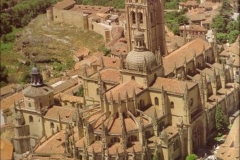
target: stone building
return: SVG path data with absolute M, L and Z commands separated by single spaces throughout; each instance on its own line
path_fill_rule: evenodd
M 28 138 L 24 143 L 25 148 L 33 148 L 30 157 L 40 159 L 44 157 L 57 158 L 53 156 L 65 157 L 83 160 L 103 159 L 108 160 L 120 159 L 141 160 L 151 159 L 155 156 L 165 160 L 184 159 L 186 155 L 193 153 L 205 146 L 207 142 L 215 133 L 215 112 L 217 104 L 221 106 L 227 120 L 238 109 L 240 90 L 239 85 L 234 82 L 232 67 L 225 67 L 225 64 L 219 64 L 219 54 L 215 44 L 210 44 L 200 38 L 196 38 L 177 49 L 170 54 L 166 55 L 163 34 L 158 35 L 148 29 L 150 23 L 144 23 L 146 30 L 141 25 L 141 18 L 151 15 L 149 7 L 161 8 L 160 1 L 131 1 L 127 0 L 126 5 L 129 15 L 139 15 L 133 17 L 127 16 L 128 26 L 133 29 L 128 29 L 129 43 L 132 48 L 127 55 L 126 58 L 120 55 L 120 58 L 101 57 L 90 64 L 90 69 L 85 66 L 79 75 L 82 79 L 82 83 L 84 94 L 84 98 L 76 98 L 62 94 L 56 95 L 54 100 L 53 89 L 44 84 L 40 72 L 35 66 L 32 70 L 32 78 L 31 85 L 23 91 L 23 103 L 15 103 L 17 119 L 24 119 L 24 122 L 16 124 L 16 130 L 20 132 L 17 128 L 29 128 L 29 132 L 25 133 Z M 162 19 L 160 18 L 151 25 L 161 33 L 161 25 Z M 21 137 L 16 133 L 15 141 L 15 150 L 19 150 L 19 144 Z M 134 17 L 136 21 L 137 29 L 133 23 Z M 143 13 L 138 13 L 140 5 Z M 59 102 L 59 107 L 55 104 L 57 98 Z
M 207 33 L 207 30 L 203 27 L 199 25 L 195 25 L 189 24 L 191 25 L 187 25 L 181 26 L 179 27 L 180 35 L 180 36 L 185 38 L 187 41 L 187 38 L 191 38 L 191 40 L 199 37 L 203 39 L 204 41 L 206 38 L 205 34 Z
M 126 36 L 128 40 L 128 51 L 130 51 L 134 49 L 134 34 L 136 30 L 140 30 L 144 33 L 145 37 L 144 41 L 147 49 L 152 52 L 155 53 L 158 49 L 160 46 L 160 50 L 162 55 L 167 54 L 166 48 L 165 31 L 164 18 L 163 1 L 161 0 L 141 1 L 143 0 L 126 0 L 125 3 L 125 7 L 127 14 L 127 36 Z
M 111 15 L 110 13 L 113 9 L 113 7 L 94 6 L 84 5 L 77 5 L 75 0 L 63 0 L 59 2 L 52 6 L 47 9 L 47 18 L 48 24 L 53 23 L 51 22 L 63 23 L 75 26 L 78 28 L 88 30 L 92 30 L 102 35 L 106 42 L 108 42 L 112 40 L 112 35 L 111 31 L 113 27 L 111 24 L 115 24 L 115 22 L 119 20 L 117 15 Z

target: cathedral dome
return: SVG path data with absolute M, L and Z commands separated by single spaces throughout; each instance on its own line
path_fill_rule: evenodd
M 134 35 L 135 45 L 134 50 L 130 51 L 127 56 L 126 59 L 126 65 L 127 69 L 132 70 L 137 70 L 141 71 L 147 68 L 150 68 L 157 65 L 157 63 L 155 55 L 151 52 L 146 50 L 145 44 L 144 41 L 144 33 L 140 31 L 136 31 Z
M 146 67 L 151 68 L 152 66 L 156 66 L 157 64 L 155 55 L 153 53 L 149 51 L 138 51 L 132 50 L 134 51 L 129 52 L 126 58 L 126 64 L 128 69 L 133 70 L 143 70 L 145 66 Z

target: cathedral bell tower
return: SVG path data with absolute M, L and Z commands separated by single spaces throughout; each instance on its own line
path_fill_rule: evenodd
M 128 51 L 130 51 L 134 49 L 134 32 L 137 30 L 141 30 L 144 34 L 145 39 L 144 40 L 147 50 L 148 50 L 154 53 L 160 48 L 160 52 L 162 55 L 166 54 L 166 50 L 165 31 L 164 19 L 163 0 L 125 0 L 125 8 L 127 12 L 127 34 L 126 36 L 128 40 Z

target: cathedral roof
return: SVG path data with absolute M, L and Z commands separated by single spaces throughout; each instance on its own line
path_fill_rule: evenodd
M 61 99 L 61 101 L 65 101 L 79 103 L 83 103 L 83 97 L 74 96 L 70 94 L 62 93 L 59 94 L 53 97 Z
M 175 63 L 177 68 L 183 66 L 183 65 L 185 61 L 185 57 L 187 62 L 191 60 L 194 57 L 195 53 L 197 57 L 199 55 L 203 52 L 204 48 L 207 50 L 211 48 L 211 45 L 202 39 L 201 38 L 197 38 L 192 41 L 186 44 L 180 48 L 174 51 L 170 54 L 166 56 L 163 58 L 163 62 L 165 73 L 165 75 L 167 75 L 171 73 L 174 69 L 175 65 Z
M 54 120 L 58 120 L 59 118 L 59 114 L 61 119 L 61 120 L 67 122 L 72 122 L 72 118 L 74 114 L 75 110 L 76 112 L 75 108 L 69 108 L 57 106 L 53 106 L 52 108 L 48 109 L 47 113 L 45 114 L 44 118 L 46 118 Z
M 198 84 L 193 82 L 187 81 L 181 81 L 176 79 L 172 79 L 166 78 L 158 77 L 155 82 L 151 87 L 151 88 L 155 89 L 159 89 L 163 86 L 165 91 L 167 91 L 177 93 L 184 94 L 185 92 L 185 87 L 187 83 L 188 89 L 189 89 L 195 86 L 196 85 Z
M 35 151 L 35 153 L 58 153 L 63 154 L 65 149 L 64 150 L 64 146 L 61 144 L 64 144 L 65 140 L 65 136 L 64 132 L 66 131 L 62 130 L 61 131 L 57 133 L 51 137 L 46 141 L 39 146 Z
M 119 70 L 113 69 L 107 68 L 109 69 L 106 69 L 100 70 L 101 79 L 104 81 L 108 81 L 115 82 L 119 83 L 120 81 L 120 74 Z M 99 74 L 97 73 L 94 74 L 89 78 L 98 79 Z
M 19 93 L 16 93 L 6 98 L 1 100 L 0 102 L 1 110 L 4 110 L 9 108 L 13 106 L 14 105 L 14 101 L 17 103 L 21 100 L 23 99 L 23 93 L 21 92 L 17 92 Z
M 36 87 L 32 86 L 28 86 L 27 88 L 23 90 L 23 93 L 25 97 L 37 97 L 41 96 L 48 95 L 53 92 L 52 88 L 49 88 L 51 87 L 44 85 L 46 86 Z
M 116 69 L 118 69 L 120 65 L 120 61 L 119 58 L 116 58 L 103 56 L 101 57 L 96 61 L 91 64 L 94 65 L 100 66 L 101 64 L 101 60 L 102 62 L 104 67 L 118 68 Z
M 121 84 L 112 89 L 106 93 L 106 94 L 108 101 L 110 100 L 110 96 L 112 93 L 113 99 L 114 101 L 118 101 L 118 95 L 120 94 L 121 99 L 123 100 L 125 98 L 126 94 L 127 91 L 127 93 L 129 98 L 132 98 L 133 96 L 133 91 L 134 89 L 136 94 L 137 94 L 143 91 L 144 90 L 143 86 L 139 85 L 135 80 L 131 80 L 131 81 Z

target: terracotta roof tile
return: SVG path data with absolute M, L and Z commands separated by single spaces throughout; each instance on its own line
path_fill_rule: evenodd
M 108 126 L 109 132 L 112 134 L 122 134 L 121 122 L 120 118 L 115 118 L 117 119 L 111 119 Z M 126 131 L 127 132 L 133 131 L 138 129 L 136 123 L 130 118 L 125 118 L 124 120 L 126 128 L 125 127 Z
M 13 158 L 13 146 L 11 142 L 6 139 L 2 138 L 0 138 L 0 143 L 1 141 L 0 146 L 1 144 L 0 148 L 1 146 L 0 150 L 1 156 L 1 160 L 12 160 Z
M 54 106 L 48 110 L 44 117 L 49 119 L 58 120 L 60 114 L 60 116 L 61 120 L 67 122 L 72 122 L 72 118 L 74 114 L 75 110 L 74 108 L 69 108 L 58 106 Z
M 59 9 L 64 9 L 70 6 L 75 4 L 76 2 L 73 0 L 64 0 L 62 1 L 61 1 L 55 4 L 54 7 L 58 8 Z
M 61 94 L 55 95 L 55 97 L 61 99 L 61 101 L 67 101 L 73 103 L 71 102 L 78 103 L 82 103 L 83 101 L 83 97 L 80 97 L 67 94 L 63 93 L 59 93 Z
M 74 67 L 75 70 L 81 69 L 83 66 L 89 66 L 93 63 L 98 60 L 98 57 L 94 56 L 89 56 L 89 57 L 81 61 L 76 63 Z
M 94 65 L 100 66 L 101 64 L 101 58 L 102 58 L 103 63 L 104 67 L 106 67 L 119 68 L 120 64 L 120 59 L 119 58 L 115 58 L 103 56 L 102 57 L 96 61 L 93 63 L 91 64 Z
M 104 81 L 109 81 L 119 83 L 120 79 L 120 74 L 119 70 L 113 69 L 104 69 L 100 71 L 101 79 Z M 98 80 L 98 75 L 99 77 L 98 73 L 93 74 L 90 78 L 92 78 Z
M 35 151 L 37 153 L 61 153 L 63 154 L 65 149 L 64 148 L 65 136 L 64 132 L 66 131 L 62 130 L 61 131 L 52 136 L 49 140 L 46 141 L 38 147 Z
M 93 153 L 93 149 L 94 151 L 94 153 L 101 153 L 103 149 L 103 145 L 102 142 L 98 141 L 96 141 L 87 148 L 89 149 L 87 149 L 89 153 Z
M 124 152 L 123 147 L 121 144 L 122 143 L 116 143 L 114 144 L 108 148 L 108 151 L 110 155 L 118 154 L 116 153 L 118 152 L 120 154 Z
M 193 25 L 180 26 L 179 29 L 181 30 L 185 30 L 186 28 L 186 31 L 201 31 L 206 32 L 207 30 L 203 27 L 199 25 L 197 25 L 191 24 Z
M 184 45 L 180 48 L 174 51 L 170 54 L 163 58 L 163 63 L 165 72 L 165 76 L 166 75 L 170 74 L 173 70 L 175 66 L 175 62 L 177 68 L 183 66 L 185 60 L 185 56 L 187 61 L 187 62 L 191 60 L 196 52 L 196 56 L 200 55 L 203 52 L 204 46 L 206 51 L 207 50 L 212 47 L 210 45 L 202 39 L 201 38 L 197 38 L 192 41 Z M 174 61 L 175 60 L 177 61 Z
M 128 152 L 133 153 L 134 150 L 135 153 L 142 152 L 143 147 L 141 143 L 139 142 L 132 142 L 131 147 L 127 148 L 127 152 L 130 153 Z
M 84 57 L 88 56 L 89 52 L 90 52 L 88 48 L 84 47 L 85 48 L 81 48 L 75 51 L 74 54 L 75 56 L 79 58 L 79 57 L 83 56 Z
M 0 101 L 0 104 L 1 110 L 4 110 L 13 106 L 14 104 L 14 100 L 16 103 L 22 100 L 23 98 L 23 93 L 21 92 L 18 93 L 16 93 Z
M 166 78 L 158 77 L 155 82 L 151 87 L 152 88 L 156 89 L 160 89 L 160 91 L 162 86 L 163 86 L 165 91 L 177 93 L 184 94 L 185 92 L 185 87 L 187 83 L 188 90 L 189 89 L 195 86 L 196 85 L 198 84 L 193 82 L 187 81 L 181 81 L 176 79 L 172 79 Z
M 230 131 L 224 143 L 225 144 L 222 144 L 217 152 L 217 157 L 221 159 L 227 159 L 236 160 L 240 158 L 240 154 L 239 154 L 240 149 L 239 148 L 240 144 L 239 129 L 239 114 L 238 117 L 235 119 Z
M 144 90 L 143 86 L 139 85 L 136 81 L 132 80 L 131 81 L 121 84 L 115 87 L 106 93 L 107 99 L 110 100 L 110 95 L 112 94 L 114 102 L 115 101 L 119 100 L 118 99 L 118 94 L 120 94 L 121 99 L 124 99 L 126 94 L 127 91 L 127 93 L 129 98 L 132 98 L 133 94 L 133 90 L 135 89 L 135 93 L 138 94 Z
M 200 4 L 196 2 L 198 1 L 190 0 L 189 0 L 185 2 L 180 2 L 181 5 L 188 6 L 198 6 Z
M 96 52 L 95 52 L 91 55 L 94 56 L 95 56 L 99 58 L 105 55 L 103 54 L 105 53 L 98 51 Z
M 78 79 L 76 78 L 72 78 L 74 79 L 70 79 L 54 87 L 53 86 L 53 90 L 54 94 L 57 94 L 66 90 L 78 84 Z

